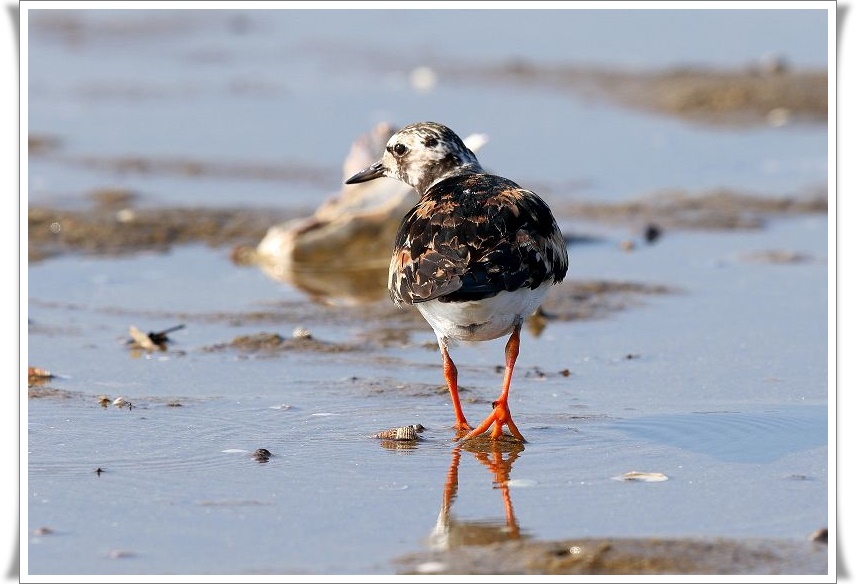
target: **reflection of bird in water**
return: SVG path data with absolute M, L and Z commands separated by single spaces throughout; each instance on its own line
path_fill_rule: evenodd
M 484 171 L 475 155 L 450 128 L 432 121 L 408 125 L 391 136 L 381 159 L 345 181 L 350 185 L 385 177 L 393 177 L 415 188 L 421 199 L 405 216 L 397 233 L 390 266 L 389 291 L 396 305 L 414 305 L 436 333 L 443 360 L 443 368 L 456 418 L 454 426 L 465 440 L 489 431 L 492 439 L 502 438 L 504 426 L 519 440 L 524 439 L 513 420 L 508 404 L 512 374 L 519 351 L 521 324 L 540 306 L 551 286 L 562 281 L 568 269 L 567 245 L 549 207 L 539 196 L 507 179 Z M 454 341 L 486 341 L 506 336 L 505 373 L 501 393 L 493 403 L 493 410 L 477 427 L 471 427 L 464 416 L 458 395 L 457 369 L 447 349 Z
M 271 227 L 249 258 L 271 278 L 294 285 L 316 300 L 341 304 L 359 304 L 380 300 L 387 297 L 386 289 L 390 252 L 401 218 L 417 201 L 418 197 L 410 186 L 394 180 L 381 180 L 364 184 L 348 186 L 327 200 L 309 217 L 293 220 Z M 343 165 L 344 177 L 349 177 L 373 162 L 382 154 L 387 141 L 396 129 L 386 123 L 381 123 L 354 141 Z M 467 146 L 476 151 L 488 140 L 484 135 L 475 134 L 466 138 Z
M 524 449 L 524 445 L 517 441 L 476 439 L 457 444 L 452 451 L 452 460 L 448 470 L 441 509 L 435 526 L 427 539 L 431 549 L 444 550 L 467 545 L 482 545 L 510 540 L 527 539 L 521 532 L 512 505 L 508 484 L 512 465 Z M 460 521 L 454 518 L 451 512 L 451 507 L 457 496 L 458 486 L 458 472 L 462 449 L 471 452 L 477 460 L 490 470 L 493 475 L 494 488 L 500 490 L 504 507 L 505 521 L 480 520 Z

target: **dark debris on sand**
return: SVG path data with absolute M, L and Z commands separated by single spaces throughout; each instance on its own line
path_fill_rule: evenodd
M 824 575 L 828 573 L 828 549 L 822 543 L 767 540 L 685 539 L 629 538 L 571 539 L 556 541 L 528 541 L 510 539 L 484 545 L 463 546 L 441 551 L 411 554 L 396 560 L 400 574 L 493 574 L 588 575 L 719 574 L 758 575 L 785 574 Z
M 327 353 L 339 353 L 356 351 L 360 349 L 355 345 L 344 343 L 335 343 L 316 339 L 310 336 L 294 336 L 287 338 L 275 333 L 262 332 L 254 334 L 238 336 L 228 343 L 223 343 L 207 346 L 201 349 L 205 352 L 216 352 L 226 350 L 237 350 L 243 353 L 266 354 L 276 354 L 281 352 L 304 351 Z
M 599 100 L 612 101 L 622 106 L 685 119 L 693 122 L 723 125 L 781 125 L 795 121 L 823 124 L 828 118 L 828 72 L 824 69 L 798 69 L 790 67 L 784 60 L 769 59 L 741 67 L 722 69 L 702 67 L 679 67 L 657 70 L 619 70 L 570 65 L 540 65 L 520 60 L 489 67 L 464 63 L 457 63 L 437 67 L 441 74 L 459 83 L 491 83 L 525 88 L 552 89 L 594 101 Z
M 214 246 L 258 241 L 271 225 L 295 215 L 281 210 L 258 209 L 173 208 L 145 209 L 126 208 L 116 212 L 111 204 L 84 210 L 73 210 L 37 206 L 28 208 L 28 255 L 31 262 L 66 253 L 82 253 L 105 256 L 117 256 L 144 251 L 168 251 L 173 245 L 202 243 Z

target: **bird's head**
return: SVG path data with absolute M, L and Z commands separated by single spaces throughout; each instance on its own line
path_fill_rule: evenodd
M 462 174 L 478 173 L 483 171 L 475 155 L 464 143 L 459 136 L 446 126 L 432 122 L 422 122 L 405 126 L 390 137 L 381 159 L 346 180 L 346 184 L 361 183 L 381 177 L 395 178 L 413 187 L 421 195 L 430 187 L 443 179 Z

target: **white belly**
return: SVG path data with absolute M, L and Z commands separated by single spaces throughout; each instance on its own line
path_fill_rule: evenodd
M 511 292 L 503 291 L 493 297 L 477 301 L 457 302 L 441 302 L 437 299 L 415 305 L 440 338 L 468 341 L 483 341 L 495 339 L 510 333 L 517 322 L 521 322 L 535 311 L 544 299 L 550 287 L 548 282 L 533 290 L 526 288 Z

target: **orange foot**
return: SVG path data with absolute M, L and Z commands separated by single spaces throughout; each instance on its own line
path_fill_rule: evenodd
M 491 414 L 474 429 L 465 435 L 461 440 L 466 440 L 485 433 L 493 423 L 493 429 L 491 432 L 491 438 L 495 440 L 499 438 L 503 435 L 502 426 L 507 426 L 513 436 L 521 441 L 525 442 L 525 440 L 512 419 L 510 411 L 507 402 L 500 400 L 493 403 L 494 408 Z
M 455 441 L 459 440 L 466 434 L 470 432 L 473 428 L 465 421 L 455 423 L 453 427 L 455 430 Z

